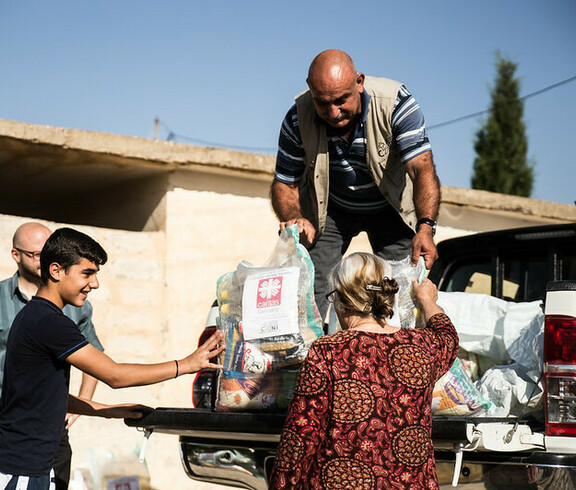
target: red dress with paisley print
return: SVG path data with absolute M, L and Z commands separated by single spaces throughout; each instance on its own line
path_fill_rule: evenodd
M 348 330 L 320 338 L 314 342 L 301 368 L 280 442 L 269 489 L 438 489 L 431 435 L 431 403 L 434 384 L 450 367 L 457 354 L 458 336 L 449 318 L 444 313 L 432 316 L 424 329 L 403 329 L 391 334 Z

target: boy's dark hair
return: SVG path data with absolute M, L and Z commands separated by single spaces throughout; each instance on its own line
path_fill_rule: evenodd
M 89 260 L 99 266 L 104 265 L 107 260 L 107 255 L 105 251 L 94 239 L 83 233 L 70 228 L 60 228 L 53 232 L 47 240 L 41 252 L 40 262 L 41 264 L 41 281 L 43 285 L 47 284 L 50 277 L 49 267 L 52 263 L 56 262 L 66 271 L 72 266 L 79 263 L 83 257 Z

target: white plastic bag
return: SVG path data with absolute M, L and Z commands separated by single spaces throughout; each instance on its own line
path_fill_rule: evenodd
M 541 373 L 542 369 L 544 319 L 540 301 L 517 303 L 503 300 L 482 294 L 454 292 L 439 292 L 438 304 L 443 308 L 455 326 L 460 338 L 460 347 L 469 352 L 492 359 L 494 365 L 484 372 L 481 379 L 475 382 L 475 386 L 484 397 L 492 402 L 492 406 L 479 415 L 496 417 L 517 416 L 529 413 L 537 414 L 542 393 Z
M 479 391 L 485 397 L 493 401 L 492 407 L 484 415 L 494 417 L 520 416 L 537 411 L 542 393 L 542 386 L 529 378 L 525 369 L 517 364 L 503 366 L 494 366 L 488 370 L 477 384 Z
M 511 358 L 515 360 L 532 358 L 533 345 L 519 345 L 517 341 L 525 331 L 543 325 L 543 315 L 540 301 L 517 303 L 507 301 L 484 294 L 457 292 L 440 292 L 438 294 L 438 304 L 442 307 L 457 329 L 460 341 L 460 346 L 470 352 L 485 356 L 501 362 L 509 362 Z

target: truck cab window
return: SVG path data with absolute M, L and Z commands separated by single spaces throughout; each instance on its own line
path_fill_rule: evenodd
M 453 265 L 440 288 L 442 290 L 448 292 L 466 292 L 484 294 L 490 294 L 492 285 L 491 265 L 489 259 L 485 261 L 478 261 L 466 263 L 461 263 Z
M 535 255 L 509 257 L 503 258 L 503 276 L 502 293 L 503 299 L 510 301 L 521 302 L 526 302 L 538 300 L 543 298 L 545 294 L 547 282 L 553 278 L 548 275 L 548 264 L 547 257 Z

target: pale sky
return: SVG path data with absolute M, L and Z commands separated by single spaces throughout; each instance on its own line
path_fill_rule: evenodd
M 474 156 L 473 141 L 482 116 L 435 128 L 438 124 L 488 109 L 495 76 L 495 51 L 517 63 L 522 97 L 576 76 L 576 2 L 572 0 L 520 0 L 469 2 L 450 0 L 440 2 L 371 0 L 361 3 L 337 0 L 294 0 L 289 2 L 216 0 L 211 2 L 134 0 L 87 2 L 70 1 L 4 0 L 0 4 L 0 118 L 29 123 L 97 131 L 149 138 L 154 136 L 154 118 L 160 119 L 159 139 L 167 139 L 171 131 L 178 142 L 222 147 L 275 155 L 279 126 L 295 95 L 305 89 L 307 67 L 318 52 L 333 47 L 349 52 L 358 70 L 368 75 L 389 77 L 404 82 L 420 103 L 426 119 L 438 173 L 443 185 L 470 188 Z M 525 100 L 525 113 L 530 157 L 535 163 L 534 198 L 573 205 L 576 198 L 575 144 L 576 80 Z

